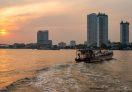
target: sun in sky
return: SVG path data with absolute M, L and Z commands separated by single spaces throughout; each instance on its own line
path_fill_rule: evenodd
M 6 35 L 7 34 L 7 30 L 5 29 L 0 29 L 0 35 Z

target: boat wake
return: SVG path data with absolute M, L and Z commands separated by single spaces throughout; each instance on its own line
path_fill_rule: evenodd
M 132 91 L 131 86 L 119 79 L 118 76 L 114 76 L 104 73 L 104 72 L 97 69 L 95 64 L 88 64 L 81 62 L 83 63 L 71 64 L 55 65 L 51 67 L 42 69 L 38 71 L 37 72 L 34 78 L 27 78 L 20 80 L 17 81 L 6 87 L 2 90 L 0 92 L 125 92 Z

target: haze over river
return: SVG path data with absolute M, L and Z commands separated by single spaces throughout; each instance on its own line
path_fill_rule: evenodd
M 0 92 L 132 92 L 132 51 L 114 51 L 114 55 L 113 57 L 114 59 L 109 61 L 105 61 L 102 63 L 95 63 L 91 64 L 81 63 L 75 63 L 76 50 L 40 50 L 18 49 L 0 49 Z

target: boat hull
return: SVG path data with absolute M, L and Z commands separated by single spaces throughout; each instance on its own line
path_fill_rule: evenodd
M 92 63 L 96 63 L 106 61 L 112 60 L 113 59 L 112 56 L 114 55 L 110 54 L 112 55 L 100 56 L 93 58 L 86 58 L 80 59 L 82 58 L 77 58 L 74 60 L 78 63 L 79 62 Z

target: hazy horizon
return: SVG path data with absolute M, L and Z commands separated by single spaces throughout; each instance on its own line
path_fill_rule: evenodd
M 131 0 L 113 0 L 109 1 L 103 0 L 98 1 L 96 0 L 36 0 L 6 0 L 1 0 L 0 3 L 0 30 L 4 30 L 3 29 L 7 30 L 7 34 L 5 35 L 0 35 L 0 43 L 4 43 L 9 44 L 19 42 L 25 43 L 36 42 L 36 35 L 38 30 L 49 30 L 49 34 L 50 40 L 52 40 L 54 44 L 55 44 L 62 41 L 67 42 L 71 41 L 72 40 L 76 40 L 78 44 L 79 43 L 83 43 L 86 39 L 87 35 L 87 14 L 102 12 L 107 14 L 109 18 L 109 40 L 110 40 L 115 42 L 120 41 L 120 24 L 121 20 L 128 21 L 130 24 L 130 42 L 132 42 L 131 32 L 132 26 L 131 27 L 132 19 L 132 13 L 130 9 L 132 2 Z

